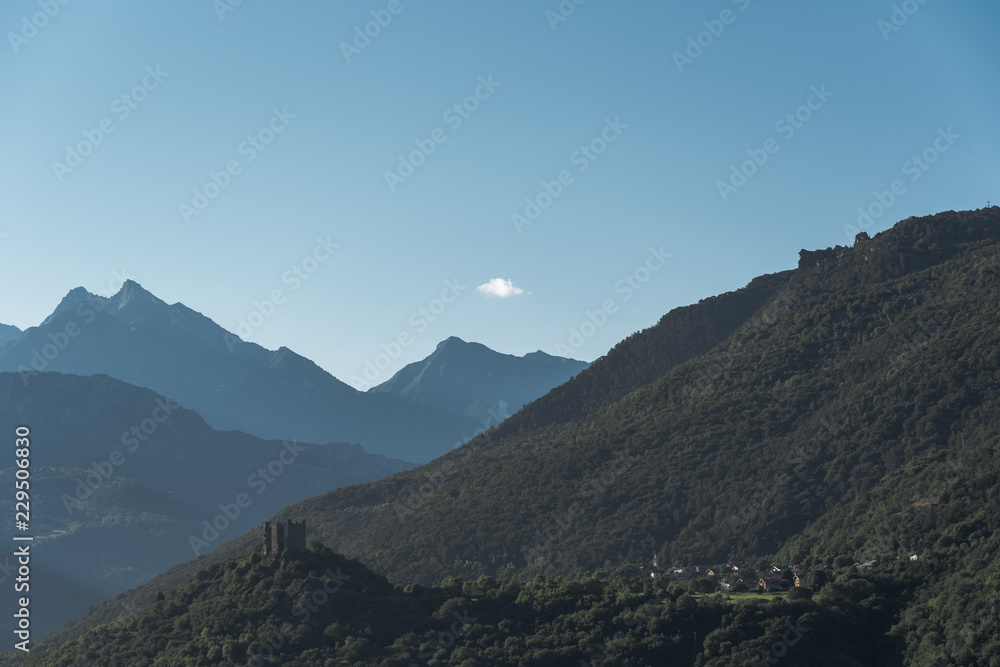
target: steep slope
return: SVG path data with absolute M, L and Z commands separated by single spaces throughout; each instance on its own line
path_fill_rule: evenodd
M 10 325 L 0 324 L 0 349 L 9 342 L 18 338 L 22 334 L 21 330 L 14 326 Z
M 33 547 L 35 630 L 44 633 L 111 595 L 141 583 L 170 566 L 204 552 L 254 526 L 286 504 L 342 486 L 381 478 L 412 465 L 363 452 L 359 446 L 342 444 L 315 445 L 263 440 L 243 433 L 214 431 L 195 413 L 151 392 L 105 376 L 74 376 L 42 372 L 25 387 L 17 374 L 0 373 L 0 432 L 12 435 L 19 424 L 31 428 L 31 528 L 36 540 Z M 0 471 L 0 485 L 14 489 L 13 456 Z M 0 499 L 5 516 L 14 517 L 14 495 Z M 205 521 L 226 527 L 206 534 Z M 10 540 L 14 525 L 5 521 L 3 533 Z M 241 506 L 232 505 L 241 492 L 247 496 Z M 13 560 L 9 556 L 1 564 L 5 573 Z M 220 505 L 230 511 L 219 522 Z
M 586 362 L 552 356 L 540 351 L 520 357 L 496 352 L 479 343 L 469 343 L 452 336 L 439 344 L 433 353 L 421 361 L 408 364 L 387 381 L 371 389 L 368 393 L 385 393 L 401 397 L 415 403 L 431 406 L 445 412 L 470 417 L 487 426 L 495 425 L 527 403 L 545 394 L 587 368 Z
M 708 352 L 728 337 L 769 302 L 785 303 L 784 288 L 791 276 L 791 270 L 756 278 L 743 288 L 701 300 L 696 304 L 675 308 L 663 316 L 656 325 L 627 337 L 576 377 L 554 389 L 530 410 L 523 410 L 504 422 L 497 430 L 497 440 L 503 440 L 526 431 L 540 431 L 579 420 L 659 378 L 679 364 Z
M 240 430 L 265 438 L 296 439 L 311 442 L 355 442 L 376 453 L 422 463 L 444 452 L 482 425 L 473 419 L 449 414 L 388 395 L 371 396 L 358 392 L 308 360 L 283 347 L 274 352 L 240 340 L 204 316 L 180 304 L 168 305 L 129 279 L 115 296 L 103 299 L 80 288 L 72 289 L 42 325 L 30 328 L 14 342 L 0 348 L 0 370 L 18 372 L 27 385 L 38 372 L 52 371 L 82 375 L 104 374 L 160 393 L 198 411 L 215 429 Z

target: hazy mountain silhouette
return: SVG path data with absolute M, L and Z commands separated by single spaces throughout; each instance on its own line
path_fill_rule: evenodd
M 14 326 L 10 325 L 0 324 L 0 347 L 3 347 L 7 343 L 18 338 L 22 334 L 21 330 Z
M 493 425 L 587 368 L 588 363 L 554 356 L 538 351 L 519 357 L 497 352 L 479 343 L 468 343 L 456 337 L 451 337 L 438 344 L 434 352 L 421 361 L 409 364 L 387 381 L 371 389 L 368 393 L 388 393 L 453 414 L 470 417 L 485 425 Z
M 0 373 L 0 432 L 13 434 L 17 425 L 31 428 L 31 472 L 32 586 L 33 627 L 40 632 L 54 628 L 115 593 L 133 587 L 170 566 L 189 559 L 253 527 L 285 505 L 345 485 L 374 480 L 408 468 L 411 464 L 364 452 L 359 445 L 268 441 L 237 431 L 222 432 L 211 429 L 198 414 L 152 392 L 103 375 L 83 376 L 41 373 L 25 386 L 17 374 Z M 0 473 L 4 485 L 14 489 L 13 454 Z M 216 525 L 229 524 L 213 539 L 206 539 L 204 520 Z M 14 515 L 12 495 L 0 503 L 12 519 Z M 9 539 L 13 526 L 5 521 L 4 532 Z M 9 565 L 0 555 L 0 573 Z M 246 494 L 243 505 L 236 504 L 239 494 Z
M 39 372 L 52 371 L 82 375 L 105 374 L 135 385 L 147 387 L 199 412 L 214 428 L 240 430 L 265 438 L 292 438 L 312 442 L 355 442 L 372 452 L 418 462 L 429 460 L 471 436 L 483 424 L 472 418 L 450 414 L 385 393 L 367 394 L 355 390 L 307 359 L 284 347 L 274 352 L 239 339 L 208 318 L 178 303 L 170 306 L 129 279 L 114 297 L 98 297 L 79 287 L 69 292 L 43 324 L 28 329 L 16 340 L 0 348 L 0 370 L 17 372 L 28 385 Z

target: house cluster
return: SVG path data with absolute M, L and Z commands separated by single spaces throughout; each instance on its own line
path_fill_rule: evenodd
M 810 572 L 830 570 L 826 564 L 820 564 L 811 566 L 793 565 L 782 567 L 774 564 L 768 570 L 756 570 L 751 563 L 728 562 L 716 565 L 696 565 L 692 567 L 675 566 L 666 568 L 660 566 L 658 557 L 654 556 L 652 567 L 643 573 L 652 578 L 668 577 L 675 581 L 683 583 L 695 578 L 707 578 L 717 582 L 720 591 L 724 593 L 748 591 L 774 592 L 787 590 L 792 587 L 804 587 Z
M 810 574 L 817 571 L 825 572 L 828 580 L 834 579 L 836 575 L 850 568 L 863 569 L 877 568 L 882 563 L 877 559 L 853 562 L 842 556 L 835 559 L 835 567 L 822 564 L 807 566 L 802 565 L 772 566 L 765 570 L 757 570 L 757 561 L 729 562 L 711 565 L 661 567 L 658 556 L 654 555 L 651 567 L 628 568 L 634 576 L 657 578 L 666 577 L 680 583 L 699 578 L 711 579 L 717 586 L 717 590 L 724 593 L 751 592 L 769 592 L 786 591 L 793 587 L 805 587 Z M 918 561 L 921 557 L 920 553 L 912 552 L 907 556 L 900 556 L 899 560 Z

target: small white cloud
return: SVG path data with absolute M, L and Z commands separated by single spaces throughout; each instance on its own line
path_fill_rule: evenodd
M 517 287 L 509 279 L 495 278 L 488 282 L 477 287 L 477 290 L 482 294 L 489 297 L 506 298 L 527 293 L 525 291 Z

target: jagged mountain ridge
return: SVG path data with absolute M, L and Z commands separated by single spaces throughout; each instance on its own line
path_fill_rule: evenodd
M 147 387 L 198 411 L 212 425 L 221 430 L 237 429 L 265 438 L 292 438 L 313 442 L 356 442 L 373 452 L 420 462 L 447 451 L 457 440 L 481 427 L 475 420 L 414 404 L 389 394 L 365 395 L 340 381 L 309 360 L 284 347 L 274 352 L 237 338 L 206 317 L 180 304 L 168 305 L 129 279 L 113 297 L 94 296 L 82 288 L 71 290 L 41 326 L 29 328 L 18 339 L 0 349 L 0 370 L 19 372 L 26 383 L 40 370 L 84 375 L 106 374 L 132 384 Z
M 0 346 L 0 370 L 17 371 L 26 383 L 40 370 L 86 375 L 103 373 L 130 383 L 150 388 L 196 409 L 217 429 L 238 429 L 266 438 L 295 438 L 307 441 L 347 441 L 362 444 L 367 450 L 421 463 L 441 454 L 580 371 L 587 364 L 536 353 L 520 358 L 500 354 L 479 345 L 476 356 L 458 364 L 448 361 L 448 371 L 408 387 L 400 387 L 399 374 L 376 391 L 360 393 L 286 346 L 273 351 L 240 340 L 208 318 L 180 303 L 169 305 L 129 279 L 113 297 L 94 296 L 81 287 L 71 290 L 43 323 L 12 339 L 10 347 Z M 442 367 L 438 350 L 431 357 L 410 366 Z M 454 359 L 457 346 L 446 341 L 438 348 Z

